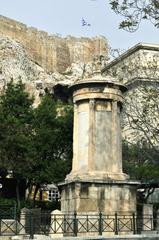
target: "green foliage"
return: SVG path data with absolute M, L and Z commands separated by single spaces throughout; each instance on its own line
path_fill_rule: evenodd
M 34 183 L 38 184 L 43 183 L 49 183 L 53 182 L 56 183 L 63 180 L 70 169 L 70 165 L 72 153 L 72 107 L 67 105 L 67 106 L 61 102 L 55 101 L 51 96 L 47 95 L 42 99 L 41 103 L 36 110 L 35 108 L 34 132 L 35 130 L 33 141 L 34 146 L 35 150 L 33 158 L 36 163 L 35 167 L 34 167 L 30 173 L 30 178 L 34 179 Z
M 0 212 L 2 217 L 3 215 L 3 218 L 14 218 L 16 213 L 16 200 L 14 199 L 8 199 L 0 198 Z
M 60 211 L 60 202 L 58 201 L 48 202 L 50 201 L 38 201 L 28 200 L 24 200 L 26 201 L 22 201 L 21 204 L 21 208 L 26 208 L 30 209 L 33 208 L 37 207 L 35 208 L 40 208 L 41 210 L 45 210 L 52 211 L 56 209 L 59 209 Z
M 3 169 L 11 170 L 14 176 L 17 180 L 17 201 L 19 201 L 18 184 L 21 179 L 26 179 L 28 184 L 27 187 L 32 190 L 32 184 L 36 185 L 36 192 L 42 183 L 55 183 L 64 180 L 66 174 L 70 171 L 72 155 L 72 119 L 73 113 L 71 105 L 66 105 L 59 101 L 56 101 L 49 95 L 44 96 L 39 106 L 35 109 L 32 108 L 33 101 L 25 90 L 25 85 L 20 82 L 16 84 L 9 82 L 5 93 L 0 98 L 0 168 Z
M 154 151 L 154 149 L 147 147 L 149 146 L 138 144 L 140 143 L 134 144 L 128 144 L 128 142 L 124 141 L 123 144 L 123 163 L 124 171 L 129 174 L 131 178 L 143 181 L 144 182 L 150 182 L 148 183 L 158 182 L 159 176 L 159 168 L 158 161 L 159 151 Z
M 32 123 L 33 114 L 32 107 L 33 99 L 30 99 L 28 95 L 25 91 L 25 86 L 20 82 L 14 86 L 13 82 L 10 82 L 7 88 L 5 93 L 1 96 L 0 107 L 0 166 L 9 170 L 12 170 L 14 175 L 24 176 L 22 175 L 26 170 L 26 168 L 30 168 L 32 164 L 31 158 L 29 157 L 31 148 Z
M 16 204 L 16 200 L 14 199 L 0 198 L 0 206 L 15 206 Z
M 125 19 L 120 23 L 119 28 L 132 32 L 136 31 L 139 27 L 141 21 L 144 20 L 149 20 L 155 27 L 159 28 L 159 1 L 157 0 L 110 0 L 110 4 L 112 9 L 115 13 L 121 15 Z
M 138 143 L 139 146 L 146 146 L 146 149 L 150 149 L 153 154 L 149 154 L 149 158 L 154 158 L 153 155 L 156 154 L 158 155 L 159 137 L 158 132 L 159 134 L 159 100 L 158 96 L 159 94 L 159 90 L 158 83 L 153 83 L 153 85 L 147 84 L 142 83 L 141 85 L 136 88 L 131 90 L 127 95 L 125 101 L 125 105 L 123 113 L 123 125 L 125 129 L 130 129 L 132 130 L 129 137 L 128 135 L 127 137 L 131 143 Z
M 142 203 L 146 203 L 149 197 L 154 191 L 157 186 L 158 188 L 159 174 L 159 166 L 158 161 L 159 151 L 156 151 L 148 146 L 144 145 L 141 145 L 141 143 L 133 144 L 127 143 L 129 142 L 124 141 L 123 144 L 123 164 L 124 172 L 128 174 L 129 175 L 131 179 L 140 180 L 142 184 L 143 185 L 139 186 L 140 190 L 137 195 L 138 202 Z

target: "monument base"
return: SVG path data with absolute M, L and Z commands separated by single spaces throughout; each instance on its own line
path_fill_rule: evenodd
M 70 213 L 77 212 L 77 214 L 99 214 L 100 212 L 107 215 L 111 215 L 117 213 L 123 215 L 128 215 L 136 212 L 136 187 L 140 182 L 127 180 L 122 181 L 112 180 L 100 180 L 92 181 L 94 180 L 82 181 L 75 181 L 65 182 L 58 185 L 61 191 L 61 211 L 64 213 Z
M 105 182 L 112 180 L 118 181 L 128 180 L 130 178 L 129 175 L 126 174 L 121 172 L 116 173 L 103 171 L 92 171 L 86 172 L 88 171 L 82 171 L 78 172 L 72 171 L 71 173 L 66 176 L 65 182 L 72 182 L 80 181 L 84 182 L 91 181 L 95 182 L 98 181 L 107 181 Z

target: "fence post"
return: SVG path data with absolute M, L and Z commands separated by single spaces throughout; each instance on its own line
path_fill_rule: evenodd
M 132 221 L 133 227 L 133 234 L 136 234 L 136 224 L 135 217 L 135 213 L 133 213 L 132 218 L 133 223 Z
M 42 214 L 41 212 L 42 217 L 45 219 L 45 227 L 44 231 L 45 235 L 49 235 L 49 231 L 48 222 L 49 217 L 51 220 L 51 212 L 50 214 L 46 213 Z M 40 223 L 41 225 L 41 222 Z M 51 224 L 50 223 L 50 225 L 51 225 Z
M 33 214 L 31 210 L 29 212 L 29 229 L 30 235 L 30 239 L 34 239 L 34 228 L 33 223 L 34 225 Z
M 115 235 L 118 235 L 118 217 L 116 212 L 115 215 Z
M 89 218 L 87 214 L 86 218 L 86 222 L 87 224 L 86 223 L 87 228 L 87 232 L 89 232 Z
M 102 235 L 103 228 L 102 223 L 103 223 L 102 220 L 102 213 L 100 211 L 99 216 L 99 235 Z
M 13 218 L 16 219 L 17 212 L 16 209 L 17 211 L 16 203 L 14 203 L 13 212 Z
M 67 223 L 65 213 L 64 215 L 64 233 L 66 233 L 66 225 Z
M 2 234 L 2 220 L 1 211 L 0 214 L 0 237 Z
M 74 236 L 77 236 L 78 230 L 78 225 L 77 220 L 78 222 L 77 218 L 77 214 L 78 213 L 74 212 L 73 225 L 73 230 Z
M 55 235 L 57 232 L 56 227 L 57 223 L 56 214 L 54 214 L 54 231 Z
M 14 217 L 15 225 L 15 234 L 18 235 L 18 221 L 17 216 L 15 219 Z

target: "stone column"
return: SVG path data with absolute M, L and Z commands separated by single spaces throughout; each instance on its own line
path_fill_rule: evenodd
M 73 135 L 73 156 L 72 167 L 72 171 L 75 171 L 76 173 L 77 169 L 77 141 L 74 139 L 77 139 L 78 134 L 77 129 L 77 119 L 78 121 L 77 116 L 77 106 L 75 102 L 74 105 L 74 120 Z
M 112 82 L 104 81 L 103 79 L 100 81 L 80 82 L 72 86 L 73 91 L 74 109 L 74 120 L 73 155 L 72 172 L 67 176 L 66 180 L 85 179 L 98 179 L 102 180 L 107 179 L 120 180 L 124 180 L 128 178 L 128 176 L 122 172 L 122 159 L 121 140 L 120 117 L 120 106 L 123 100 L 122 92 L 126 89 L 122 85 Z
M 112 101 L 112 166 L 114 165 L 114 167 L 112 167 L 112 172 L 114 172 L 115 169 L 118 169 L 118 173 L 122 173 L 122 151 L 121 138 L 121 134 L 120 117 L 120 109 L 119 105 L 117 101 Z
M 94 134 L 94 130 L 95 114 L 95 101 L 94 99 L 90 99 L 89 102 L 89 134 L 88 132 L 89 137 L 88 156 L 88 167 L 89 171 L 93 171 L 93 167 L 94 153 L 94 136 L 95 138 Z

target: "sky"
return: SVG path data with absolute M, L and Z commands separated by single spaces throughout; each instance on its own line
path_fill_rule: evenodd
M 134 33 L 130 33 L 123 30 L 118 29 L 119 21 L 120 23 L 121 18 L 112 11 L 109 4 L 109 0 L 0 0 L 0 15 L 2 15 L 19 21 L 29 26 L 31 26 L 47 32 L 51 35 L 52 34 L 58 34 L 63 37 L 68 35 L 72 35 L 78 37 L 93 37 L 101 35 L 106 37 L 111 48 L 116 49 L 126 50 L 131 47 L 140 42 L 148 43 L 152 43 L 159 44 L 159 29 L 157 29 L 150 23 L 148 21 L 141 24 L 139 30 Z M 87 25 L 82 26 L 82 18 Z

